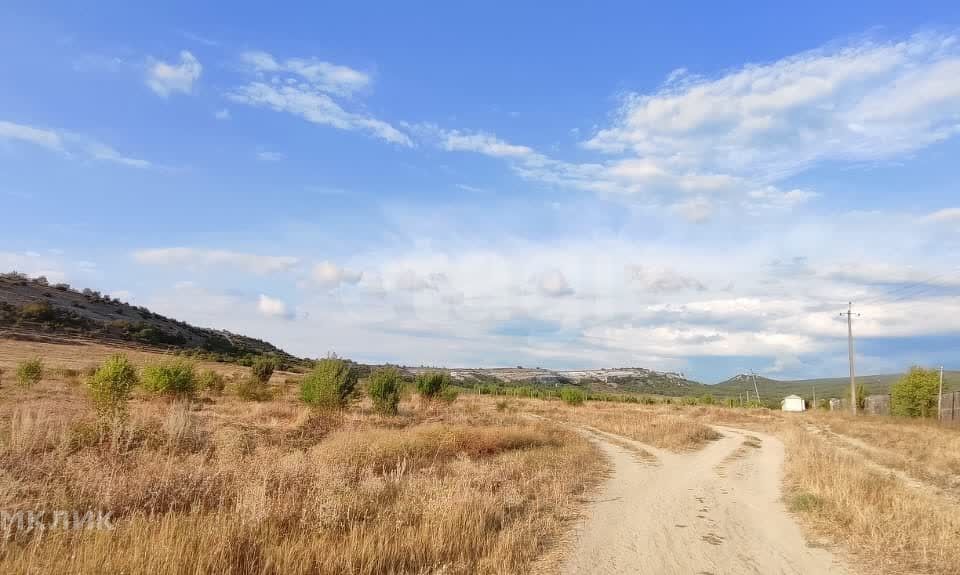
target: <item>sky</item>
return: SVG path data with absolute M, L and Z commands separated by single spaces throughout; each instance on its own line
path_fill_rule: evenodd
M 636 366 L 676 372 L 709 384 L 751 369 L 773 378 L 841 376 L 847 371 L 846 306 L 853 301 L 858 373 L 896 373 L 914 364 L 960 369 L 960 8 L 957 2 L 703 2 L 411 3 L 96 3 L 12 1 L 0 8 L 0 267 L 99 290 L 180 320 L 263 338 L 297 355 L 316 357 L 332 352 L 361 361 L 444 366 L 524 366 L 560 369 Z

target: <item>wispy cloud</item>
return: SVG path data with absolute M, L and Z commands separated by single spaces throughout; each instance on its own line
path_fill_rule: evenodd
M 134 251 L 133 256 L 136 262 L 143 264 L 194 267 L 221 266 L 231 267 L 258 274 L 266 274 L 289 271 L 300 262 L 298 258 L 289 256 L 268 256 L 224 250 L 212 250 L 184 247 L 171 247 Z
M 81 158 L 114 163 L 137 168 L 149 168 L 154 166 L 150 161 L 124 155 L 112 147 L 82 134 L 67 131 L 21 124 L 5 121 L 0 121 L 0 140 L 14 141 L 36 145 L 72 158 Z
M 248 70 L 256 79 L 229 92 L 227 97 L 236 102 L 252 106 L 266 108 L 295 115 L 313 123 L 326 125 L 343 130 L 364 132 L 385 141 L 410 147 L 414 143 L 408 136 L 390 124 L 363 112 L 350 112 L 333 98 L 348 99 L 360 90 L 369 86 L 372 81 L 367 74 L 348 67 L 313 59 L 296 58 L 279 61 L 267 52 L 246 52 L 241 57 Z
M 158 95 L 165 97 L 177 92 L 188 94 L 192 91 L 194 82 L 199 79 L 202 72 L 202 65 L 191 52 L 184 50 L 179 53 L 180 61 L 171 63 L 162 61 L 155 61 L 149 66 L 146 81 L 148 86 Z
M 288 309 L 287 303 L 280 299 L 271 297 L 260 293 L 257 304 L 257 309 L 260 314 L 269 317 L 291 319 L 293 314 Z
M 269 151 L 264 151 L 262 150 L 257 152 L 257 159 L 261 161 L 270 162 L 274 162 L 279 161 L 285 158 L 284 154 L 279 152 Z
M 342 267 L 328 261 L 324 261 L 315 265 L 311 272 L 311 278 L 314 282 L 323 287 L 334 288 L 346 284 L 357 284 L 362 278 L 362 273 Z

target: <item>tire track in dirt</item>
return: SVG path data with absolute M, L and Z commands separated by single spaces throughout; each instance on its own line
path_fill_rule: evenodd
M 613 471 L 587 509 L 586 518 L 577 525 L 561 570 L 565 575 L 678 574 L 802 573 L 835 574 L 848 572 L 843 562 L 826 549 L 809 546 L 782 503 L 780 489 L 784 446 L 778 439 L 764 434 L 717 426 L 723 437 L 698 451 L 682 454 L 667 452 L 624 438 L 592 430 L 586 435 L 602 449 L 609 459 Z M 654 456 L 656 461 L 639 457 L 625 443 Z

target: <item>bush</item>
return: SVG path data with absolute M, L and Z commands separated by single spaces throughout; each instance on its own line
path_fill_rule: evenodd
M 266 401 L 272 399 L 273 395 L 272 391 L 266 383 L 261 381 L 251 374 L 241 378 L 235 385 L 235 390 L 238 397 L 243 400 L 248 401 Z
M 374 370 L 371 374 L 368 381 L 367 390 L 377 412 L 386 415 L 393 415 L 397 413 L 402 383 L 399 371 L 395 368 L 386 367 Z
M 416 375 L 416 386 L 418 391 L 423 398 L 429 400 L 436 399 L 446 388 L 449 384 L 449 377 L 447 373 L 443 371 L 428 371 Z
M 16 372 L 17 381 L 19 385 L 26 387 L 34 385 L 42 379 L 44 371 L 44 366 L 41 358 L 33 358 L 19 362 Z
M 218 395 L 222 393 L 225 387 L 225 381 L 222 375 L 211 369 L 201 371 L 197 378 L 197 383 L 199 388 L 213 394 Z
M 570 405 L 582 405 L 586 399 L 586 395 L 582 390 L 574 388 L 565 388 L 560 391 L 560 396 L 563 401 Z
M 190 397 L 195 393 L 197 386 L 197 380 L 194 363 L 185 359 L 170 359 L 144 367 L 142 375 L 144 388 L 151 392 L 178 397 Z
M 347 406 L 353 395 L 358 379 L 358 375 L 349 362 L 334 358 L 327 358 L 318 361 L 312 371 L 305 376 L 300 385 L 300 395 L 302 400 L 310 406 L 327 409 L 339 409 Z
M 439 399 L 444 402 L 450 404 L 456 401 L 459 394 L 458 390 L 453 387 L 445 387 L 439 395 Z
M 138 381 L 136 370 L 124 354 L 116 354 L 105 361 L 94 373 L 87 382 L 98 416 L 102 420 L 124 421 L 127 416 L 128 401 L 131 392 Z
M 274 358 L 266 357 L 258 357 L 253 362 L 251 366 L 253 376 L 261 383 L 266 384 L 270 379 L 276 367 L 276 362 Z
M 919 367 L 912 367 L 907 374 L 898 381 L 891 389 L 891 411 L 893 415 L 913 417 L 928 417 L 936 415 L 939 386 L 939 376 L 936 371 L 924 369 Z

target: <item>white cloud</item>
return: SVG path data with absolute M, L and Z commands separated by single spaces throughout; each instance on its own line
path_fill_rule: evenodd
M 266 52 L 246 52 L 240 57 L 257 79 L 228 92 L 228 97 L 235 102 L 292 114 L 316 124 L 326 125 L 343 130 L 364 132 L 388 142 L 412 147 L 413 143 L 408 136 L 390 124 L 363 112 L 350 112 L 333 98 L 347 98 L 371 83 L 370 77 L 365 73 L 346 67 L 314 59 L 291 59 L 281 62 Z
M 919 34 L 898 42 L 859 41 L 840 47 L 831 46 L 764 64 L 751 64 L 715 78 L 691 77 L 664 85 L 662 89 L 651 94 L 628 93 L 611 126 L 598 131 L 584 146 L 598 151 L 620 154 L 627 152 L 667 164 L 673 172 L 693 165 L 708 173 L 733 175 L 763 182 L 780 180 L 822 160 L 880 160 L 924 147 L 955 132 L 960 104 L 960 84 L 943 79 L 955 77 L 960 69 L 960 49 L 952 35 Z
M 925 221 L 941 223 L 952 222 L 960 222 L 960 208 L 956 207 L 951 208 L 946 208 L 930 213 L 923 218 Z
M 258 299 L 257 308 L 258 312 L 264 316 L 271 317 L 289 318 L 291 315 L 288 311 L 286 303 L 282 300 L 274 298 L 261 294 Z
M 278 152 L 266 151 L 261 150 L 257 154 L 257 159 L 261 161 L 272 162 L 279 161 L 285 158 L 284 154 Z
M 223 250 L 209 250 L 185 247 L 174 247 L 142 250 L 133 253 L 134 259 L 139 263 L 151 265 L 168 265 L 194 267 L 219 266 L 232 267 L 258 274 L 266 274 L 290 271 L 295 266 L 299 263 L 298 258 L 287 256 L 267 256 Z
M 70 158 L 83 158 L 114 163 L 137 168 L 150 168 L 155 166 L 150 162 L 142 159 L 126 156 L 110 146 L 84 135 L 62 130 L 37 127 L 5 121 L 0 121 L 0 140 L 14 141 L 36 145 L 62 154 Z
M 582 144 L 586 149 L 603 154 L 603 161 L 575 163 L 554 159 L 530 147 L 512 143 L 486 132 L 447 131 L 430 125 L 418 127 L 441 148 L 449 150 L 470 151 L 507 160 L 517 173 L 531 180 L 610 195 L 638 198 L 653 206 L 667 207 L 692 221 L 703 221 L 719 210 L 767 211 L 792 209 L 818 197 L 817 190 L 782 187 L 784 180 L 823 162 L 882 161 L 899 157 L 960 133 L 960 42 L 954 36 L 929 32 L 890 42 L 861 40 L 805 52 L 767 63 L 749 64 L 714 77 L 697 76 L 684 69 L 673 71 L 661 88 L 649 93 L 627 93 L 611 122 Z
M 228 120 L 232 117 L 228 108 L 223 108 L 216 111 L 214 115 L 216 119 L 221 120 Z
M 63 151 L 63 144 L 61 136 L 55 131 L 4 121 L 0 121 L 0 139 L 14 140 L 38 145 L 52 150 L 59 151 Z
M 539 274 L 534 280 L 535 284 L 540 292 L 545 295 L 551 297 L 560 297 L 573 294 L 574 292 L 562 271 L 556 269 L 552 269 Z
M 184 50 L 179 53 L 180 58 L 179 63 L 171 63 L 160 61 L 156 61 L 149 66 L 146 81 L 148 86 L 158 95 L 165 97 L 177 92 L 188 94 L 192 91 L 193 83 L 200 78 L 202 71 L 202 64 L 188 51 Z
M 252 51 L 241 54 L 241 60 L 255 72 L 263 74 L 272 74 L 284 72 L 303 79 L 324 92 L 342 95 L 349 95 L 370 85 L 372 80 L 368 74 L 345 66 L 334 64 L 314 58 L 291 58 L 279 63 L 271 54 L 260 51 Z
M 324 261 L 315 265 L 312 270 L 311 275 L 311 279 L 316 283 L 325 287 L 338 287 L 344 284 L 357 284 L 362 278 L 362 273 L 344 268 L 336 265 L 328 261 Z

